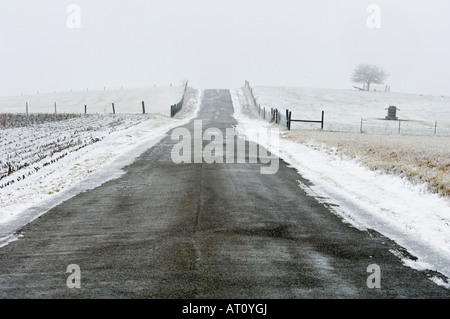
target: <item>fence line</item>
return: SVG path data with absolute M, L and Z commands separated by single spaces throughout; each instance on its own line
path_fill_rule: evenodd
M 181 110 L 184 103 L 186 93 L 188 84 L 188 80 L 184 85 L 184 89 L 182 97 L 180 102 L 176 103 L 178 104 L 171 105 L 171 117 L 173 117 Z M 25 114 L 29 114 L 30 112 L 30 104 L 27 100 L 27 102 L 25 102 Z M 84 107 L 82 112 L 77 112 L 75 111 L 76 114 L 81 113 L 88 114 L 88 105 L 86 104 L 82 106 Z M 57 106 L 57 101 L 53 102 L 53 113 L 56 114 L 58 113 Z M 116 114 L 116 110 L 117 110 L 115 103 L 111 103 L 112 109 L 112 114 Z M 142 114 L 146 114 L 145 101 L 142 101 Z M 47 112 L 44 111 L 39 113 L 49 113 L 51 112 Z M 31 108 L 33 107 L 31 104 Z
M 327 120 L 326 130 L 330 131 L 353 132 L 381 134 L 425 135 L 450 136 L 450 123 L 436 120 L 431 122 L 416 120 L 407 120 L 403 119 L 395 120 L 387 120 L 383 118 L 361 118 L 361 122 L 357 119 L 354 123 L 352 119 L 344 119 L 340 122 Z M 269 109 L 258 104 L 249 81 L 245 81 L 245 85 L 250 95 L 250 101 L 254 108 L 261 118 L 271 123 L 275 123 L 284 126 L 290 131 L 292 127 L 292 123 L 303 123 L 320 124 L 322 130 L 325 129 L 324 111 L 322 111 L 322 116 L 321 120 L 292 119 L 292 111 L 286 110 L 285 115 L 275 108 Z M 316 129 L 315 125 L 303 125 L 302 129 Z
M 292 119 L 292 112 L 287 109 L 285 114 L 281 113 L 277 108 L 271 108 L 270 112 L 266 111 L 266 108 L 257 103 L 257 101 L 253 93 L 253 89 L 250 85 L 249 81 L 245 81 L 245 86 L 249 91 L 251 97 L 252 103 L 255 109 L 258 113 L 261 118 L 268 121 L 268 122 L 278 124 L 284 126 L 290 131 L 292 122 L 315 123 L 321 123 L 321 129 L 325 128 L 324 127 L 324 111 L 322 111 L 322 115 L 321 120 Z
M 408 120 L 401 120 L 403 119 L 386 121 L 386 120 L 379 119 L 363 118 L 362 116 L 359 128 L 359 133 L 377 133 L 400 134 L 423 135 L 450 135 L 450 125 L 437 121 L 431 122 Z
M 270 111 L 264 107 L 262 107 L 258 104 L 256 99 L 253 93 L 253 89 L 250 85 L 249 81 L 245 81 L 245 86 L 248 90 L 250 94 L 252 104 L 255 109 L 258 113 L 261 118 L 271 123 L 288 126 L 287 121 L 287 116 L 283 115 L 277 108 L 271 108 Z
M 293 122 L 312 123 L 319 123 L 321 124 L 321 128 L 323 131 L 324 127 L 324 121 L 325 113 L 326 112 L 322 111 L 322 115 L 321 120 L 298 120 L 292 119 L 292 112 L 291 112 L 288 110 L 286 110 L 288 119 L 287 122 L 288 131 L 289 130 L 291 130 L 291 123 Z
M 171 117 L 173 117 L 179 112 L 180 112 L 183 106 L 187 89 L 188 83 L 188 81 L 186 81 L 184 88 L 184 90 L 182 98 L 180 102 L 171 106 Z

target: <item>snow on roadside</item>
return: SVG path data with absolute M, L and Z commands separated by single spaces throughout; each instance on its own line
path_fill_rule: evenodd
M 302 177 L 309 181 L 308 185 L 299 181 L 299 187 L 319 201 L 325 204 L 344 221 L 361 230 L 374 229 L 406 249 L 417 261 L 397 252 L 397 254 L 407 266 L 422 270 L 427 269 L 439 272 L 450 279 L 450 206 L 447 200 L 427 191 L 425 185 L 414 185 L 403 178 L 372 171 L 357 161 L 342 156 L 326 147 L 320 148 L 298 143 L 280 137 L 278 156 L 297 170 Z M 271 124 L 256 118 L 242 89 L 231 91 L 236 118 L 239 123 L 237 128 L 240 133 L 247 136 L 250 140 L 257 141 L 259 128 L 270 128 Z M 433 276 L 432 281 L 449 288 L 450 282 Z M 264 145 L 270 150 L 272 145 Z
M 164 138 L 169 130 L 178 126 L 186 124 L 197 115 L 201 104 L 202 91 L 192 92 L 184 107 L 187 111 L 182 118 L 171 118 L 159 116 L 150 116 L 147 120 L 133 124 L 128 122 L 125 128 L 104 134 L 101 140 L 70 153 L 60 160 L 50 165 L 46 166 L 24 179 L 0 190 L 0 248 L 21 235 L 15 234 L 16 230 L 40 216 L 53 207 L 82 192 L 99 186 L 107 181 L 118 178 L 124 174 L 122 168 L 130 164 L 141 154 Z M 85 117 L 89 120 L 93 117 Z

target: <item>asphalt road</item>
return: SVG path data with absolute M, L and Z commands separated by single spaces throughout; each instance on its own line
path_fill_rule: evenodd
M 132 164 L 125 168 L 126 175 L 71 198 L 21 229 L 23 237 L 0 249 L 0 298 L 7 298 L 209 298 L 272 298 L 450 298 L 450 291 L 432 283 L 428 274 L 407 268 L 389 250 L 402 250 L 395 243 L 374 231 L 360 231 L 344 223 L 326 207 L 304 193 L 298 185 L 298 180 L 308 183 L 294 170 L 281 160 L 278 174 L 260 175 L 261 164 L 236 164 L 174 164 L 170 154 L 177 141 L 172 141 L 170 135 L 142 155 Z M 230 94 L 225 90 L 207 90 L 204 96 L 203 107 L 197 119 L 203 120 L 203 128 L 213 127 L 223 129 L 235 125 Z M 68 288 L 67 266 L 77 264 L 80 269 L 79 282 L 82 288 Z M 369 288 L 367 267 L 373 264 L 379 265 L 381 288 Z M 186 128 L 193 130 L 193 121 Z

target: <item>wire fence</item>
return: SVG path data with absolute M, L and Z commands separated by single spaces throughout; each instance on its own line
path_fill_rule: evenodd
M 253 93 L 253 89 L 250 85 L 249 81 L 245 81 L 245 87 L 249 90 L 252 105 L 261 118 L 271 123 L 273 123 L 288 127 L 288 122 L 289 116 L 287 111 L 284 113 L 276 108 L 270 108 L 261 107 L 261 105 L 257 103 L 257 101 Z
M 173 117 L 179 112 L 180 112 L 183 106 L 187 89 L 188 83 L 188 81 L 187 80 L 184 86 L 184 90 L 183 95 L 181 101 L 176 104 L 171 106 L 171 117 Z

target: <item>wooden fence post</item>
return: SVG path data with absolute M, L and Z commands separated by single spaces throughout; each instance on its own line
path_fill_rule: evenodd
M 115 106 L 113 102 L 112 105 L 113 114 L 115 114 Z
M 87 114 L 87 105 L 85 105 L 84 109 L 84 113 Z
M 55 101 L 54 104 L 55 114 L 57 114 L 57 104 Z
M 288 130 L 291 130 L 291 122 L 292 124 L 291 120 L 292 116 L 292 112 L 290 110 L 289 115 L 289 123 L 288 121 L 289 125 Z
M 26 102 L 26 114 L 28 114 L 28 102 Z
M 143 100 L 142 103 L 142 108 L 143 114 L 147 113 L 145 111 L 145 104 Z
M 321 126 L 322 131 L 324 127 L 324 111 L 322 111 L 322 115 Z
M 286 109 L 286 126 L 289 130 L 289 111 L 290 110 Z

